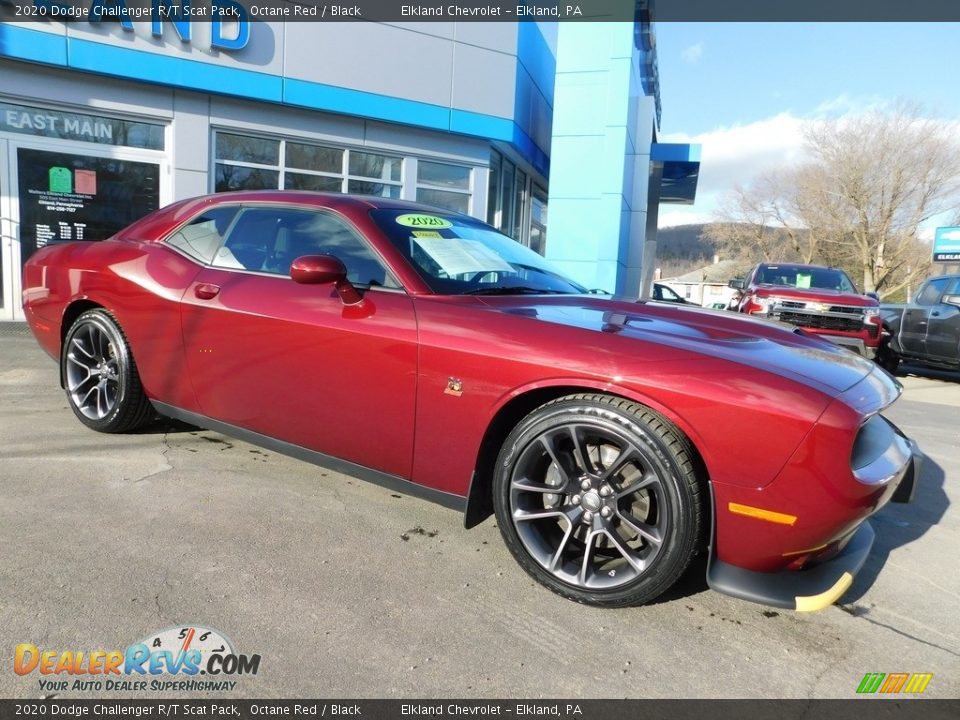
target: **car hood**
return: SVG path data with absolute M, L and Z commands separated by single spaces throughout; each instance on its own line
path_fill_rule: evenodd
M 482 298 L 483 303 L 500 312 L 591 331 L 640 340 L 660 347 L 645 358 L 651 361 L 667 361 L 671 358 L 663 352 L 664 347 L 695 353 L 752 367 L 801 382 L 816 389 L 834 394 L 847 390 L 872 372 L 874 364 L 847 350 L 788 325 L 768 320 L 694 306 L 597 298 L 592 296 L 494 296 Z
M 841 304 L 862 307 L 870 307 L 878 305 L 877 300 L 858 294 L 845 292 L 838 290 L 819 288 L 805 288 L 801 289 L 791 286 L 768 285 L 764 284 L 756 286 L 752 289 L 756 297 L 778 297 L 792 300 Z

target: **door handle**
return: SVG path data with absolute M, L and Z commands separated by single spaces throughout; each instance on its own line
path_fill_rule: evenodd
M 197 298 L 207 300 L 211 299 L 217 296 L 221 289 L 219 286 L 206 283 L 202 283 L 195 286 L 194 293 Z
M 932 317 L 938 317 L 940 316 L 940 312 L 938 311 L 934 311 L 930 313 Z

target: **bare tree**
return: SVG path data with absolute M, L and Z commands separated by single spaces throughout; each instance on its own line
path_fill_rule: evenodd
M 874 111 L 850 118 L 815 123 L 808 127 L 806 137 L 813 159 L 810 168 L 812 188 L 819 194 L 824 212 L 820 218 L 823 231 L 836 237 L 849 261 L 860 270 L 864 289 L 892 293 L 915 278 L 907 276 L 926 272 L 929 268 L 918 258 L 916 237 L 920 226 L 940 214 L 960 207 L 960 129 L 958 125 L 924 117 L 916 106 L 900 103 L 884 111 Z
M 738 186 L 729 193 L 716 216 L 716 222 L 705 228 L 705 234 L 725 257 L 750 261 L 778 261 L 795 260 L 810 263 L 818 260 L 820 237 L 808 231 L 804 209 L 806 198 L 803 192 L 802 172 L 792 168 L 769 172 L 760 176 L 747 186 Z
M 716 222 L 705 227 L 705 234 L 723 256 L 736 259 L 772 261 L 778 259 L 782 249 L 773 229 L 778 219 L 769 194 L 769 180 L 762 176 L 749 185 L 735 187 L 724 200 L 716 216 Z
M 941 214 L 960 210 L 960 125 L 925 117 L 919 107 L 901 102 L 889 107 L 853 116 L 810 123 L 805 132 L 809 160 L 797 167 L 777 172 L 775 184 L 765 175 L 749 191 L 733 190 L 733 217 L 753 227 L 753 232 L 768 232 L 772 225 L 780 228 L 793 259 L 843 266 L 862 280 L 863 291 L 879 291 L 883 297 L 891 295 L 927 276 L 930 269 L 930 247 L 918 240 L 919 227 Z M 777 257 L 776 249 L 750 246 L 757 260 Z M 729 224 L 731 216 L 727 209 L 718 214 L 719 223 Z M 763 213 L 752 211 L 761 206 Z

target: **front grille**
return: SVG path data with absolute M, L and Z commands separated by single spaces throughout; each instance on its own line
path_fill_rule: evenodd
M 800 301 L 780 300 L 776 303 L 784 308 L 795 309 L 805 309 L 807 303 Z
M 817 329 L 850 332 L 859 332 L 862 328 L 862 317 L 846 317 L 827 315 L 820 315 L 802 312 L 782 311 L 775 316 L 782 321 L 799 326 Z
M 842 313 L 854 315 L 862 315 L 865 308 L 854 306 L 849 306 L 835 305 L 830 307 L 830 312 L 835 313 Z

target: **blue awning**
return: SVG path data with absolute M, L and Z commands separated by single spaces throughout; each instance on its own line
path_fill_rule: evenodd
M 693 204 L 695 199 L 700 163 L 701 146 L 697 144 L 667 143 L 653 143 L 651 147 L 651 162 L 659 165 L 661 169 L 661 181 L 659 191 L 660 203 L 683 204 Z

